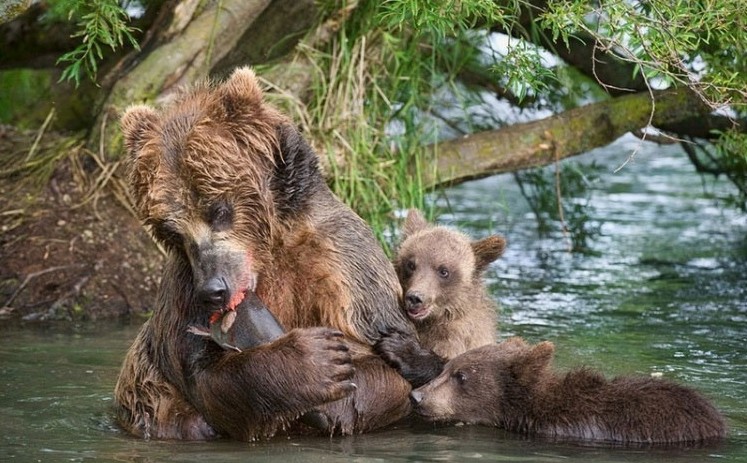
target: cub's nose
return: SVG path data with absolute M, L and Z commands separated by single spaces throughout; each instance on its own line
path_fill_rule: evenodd
M 423 301 L 420 295 L 416 293 L 412 292 L 408 292 L 405 297 L 406 306 L 409 308 L 414 308 L 422 305 Z
M 417 390 L 413 390 L 410 394 L 410 400 L 412 405 L 416 407 L 421 403 L 424 395 L 421 391 Z
M 207 281 L 198 293 L 199 300 L 204 304 L 218 307 L 222 307 L 227 303 L 228 287 L 225 280 L 220 277 L 214 277 Z

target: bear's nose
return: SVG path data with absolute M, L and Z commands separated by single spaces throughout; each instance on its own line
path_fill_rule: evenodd
M 222 307 L 226 302 L 228 291 L 228 287 L 224 279 L 220 277 L 214 277 L 207 281 L 200 291 L 199 293 L 199 297 L 202 302 L 206 304 Z
M 405 301 L 408 308 L 413 307 L 417 307 L 421 305 L 422 305 L 423 301 L 420 295 L 416 293 L 412 292 L 408 292 L 405 297 Z
M 413 390 L 410 394 L 410 400 L 412 405 L 416 407 L 420 404 L 423 398 L 424 394 L 419 390 Z

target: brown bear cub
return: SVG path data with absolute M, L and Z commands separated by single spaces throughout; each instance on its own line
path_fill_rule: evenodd
M 403 292 L 403 305 L 406 313 L 416 326 L 419 342 L 401 332 L 386 332 L 376 346 L 377 352 L 412 384 L 417 387 L 433 379 L 441 372 L 445 361 L 476 347 L 497 342 L 497 306 L 486 290 L 482 277 L 489 264 L 502 255 L 507 241 L 497 234 L 474 242 L 465 234 L 453 229 L 428 223 L 418 210 L 409 210 L 404 226 L 402 241 L 395 259 L 395 267 Z
M 470 351 L 449 361 L 441 375 L 432 382 L 412 392 L 411 397 L 417 413 L 433 421 L 459 421 L 500 427 L 510 431 L 567 439 L 594 440 L 625 443 L 666 444 L 717 440 L 726 434 L 725 422 L 720 413 L 698 392 L 666 380 L 647 377 L 623 376 L 608 380 L 598 373 L 588 369 L 574 370 L 564 375 L 555 374 L 550 366 L 554 352 L 554 345 L 548 341 L 529 346 L 522 338 L 512 338 L 502 343 L 484 346 Z

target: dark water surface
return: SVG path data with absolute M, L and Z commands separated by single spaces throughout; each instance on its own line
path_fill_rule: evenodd
M 0 461 L 230 462 L 235 461 L 279 462 L 478 461 L 545 462 L 578 461 L 611 462 L 656 462 L 747 461 L 747 215 L 718 205 L 711 195 L 724 195 L 729 190 L 718 185 L 704 193 L 701 181 L 677 147 L 641 146 L 635 160 L 616 174 L 611 173 L 638 142 L 626 138 L 607 148 L 586 155 L 582 160 L 597 159 L 604 168 L 594 190 L 591 215 L 602 223 L 602 236 L 591 243 L 593 254 L 568 254 L 561 234 L 539 239 L 533 217 L 509 175 L 464 184 L 447 192 L 450 211 L 440 217 L 442 222 L 458 224 L 475 236 L 483 236 L 490 230 L 509 237 L 507 253 L 488 272 L 491 289 L 502 306 L 501 337 L 518 334 L 532 341 L 551 340 L 556 344 L 559 368 L 582 364 L 597 367 L 609 375 L 655 372 L 703 391 L 726 414 L 731 435 L 719 446 L 703 448 L 620 448 L 528 439 L 491 428 L 467 426 L 404 425 L 394 429 L 353 437 L 280 439 L 250 444 L 228 441 L 205 443 L 144 442 L 121 433 L 111 419 L 112 391 L 123 355 L 138 330 L 136 325 L 109 324 L 2 326 L 0 342 Z

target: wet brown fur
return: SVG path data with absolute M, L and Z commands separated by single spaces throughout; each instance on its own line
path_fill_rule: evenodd
M 497 334 L 497 306 L 488 293 L 483 280 L 483 275 L 489 264 L 502 255 L 507 241 L 497 234 L 474 242 L 465 234 L 453 229 L 428 223 L 418 210 L 409 210 L 403 229 L 402 240 L 394 263 L 403 292 L 402 309 L 414 323 L 417 331 L 417 339 L 403 332 L 387 331 L 374 346 L 375 351 L 415 387 L 422 386 L 440 374 L 446 361 L 468 350 L 495 342 Z
M 399 288 L 395 273 L 366 224 L 332 194 L 321 177 L 315 155 L 286 118 L 265 103 L 253 72 L 240 68 L 223 85 L 202 84 L 184 92 L 169 106 L 159 112 L 147 106 L 132 106 L 121 121 L 130 162 L 133 198 L 140 218 L 169 252 L 153 317 L 145 325 L 127 355 L 114 393 L 120 422 L 130 433 L 150 438 L 203 439 L 222 434 L 245 440 L 272 435 L 308 410 L 327 407 L 333 429 L 347 433 L 362 432 L 389 424 L 409 412 L 409 385 L 369 350 L 381 329 L 413 330 L 398 308 Z M 244 352 L 227 352 L 210 342 L 187 333 L 188 325 L 205 326 L 211 310 L 201 304 L 200 294 L 216 275 L 229 286 L 227 300 L 236 301 L 244 290 L 254 290 L 289 333 L 275 341 Z
M 505 248 L 505 239 L 497 234 L 474 242 L 462 232 L 451 228 L 429 224 L 417 210 L 410 210 L 405 223 L 403 237 L 395 259 L 395 267 L 402 288 L 405 308 L 408 308 L 407 296 L 418 295 L 429 313 L 424 319 L 414 319 L 421 346 L 434 352 L 443 358 L 450 359 L 468 350 L 487 344 L 495 343 L 497 334 L 497 305 L 488 293 L 483 281 L 483 275 L 489 264 L 501 256 Z M 442 269 L 449 273 L 444 279 L 439 273 Z
M 520 338 L 512 338 L 500 344 L 485 346 L 468 352 L 448 362 L 441 375 L 428 385 L 413 391 L 412 396 L 417 412 L 431 420 L 455 421 L 496 426 L 515 432 L 561 438 L 631 443 L 662 444 L 712 441 L 726 436 L 726 427 L 723 418 L 710 402 L 696 391 L 666 380 L 647 377 L 623 376 L 608 380 L 597 372 L 587 369 L 578 369 L 562 375 L 556 374 L 551 366 L 555 346 L 549 342 L 530 345 Z

